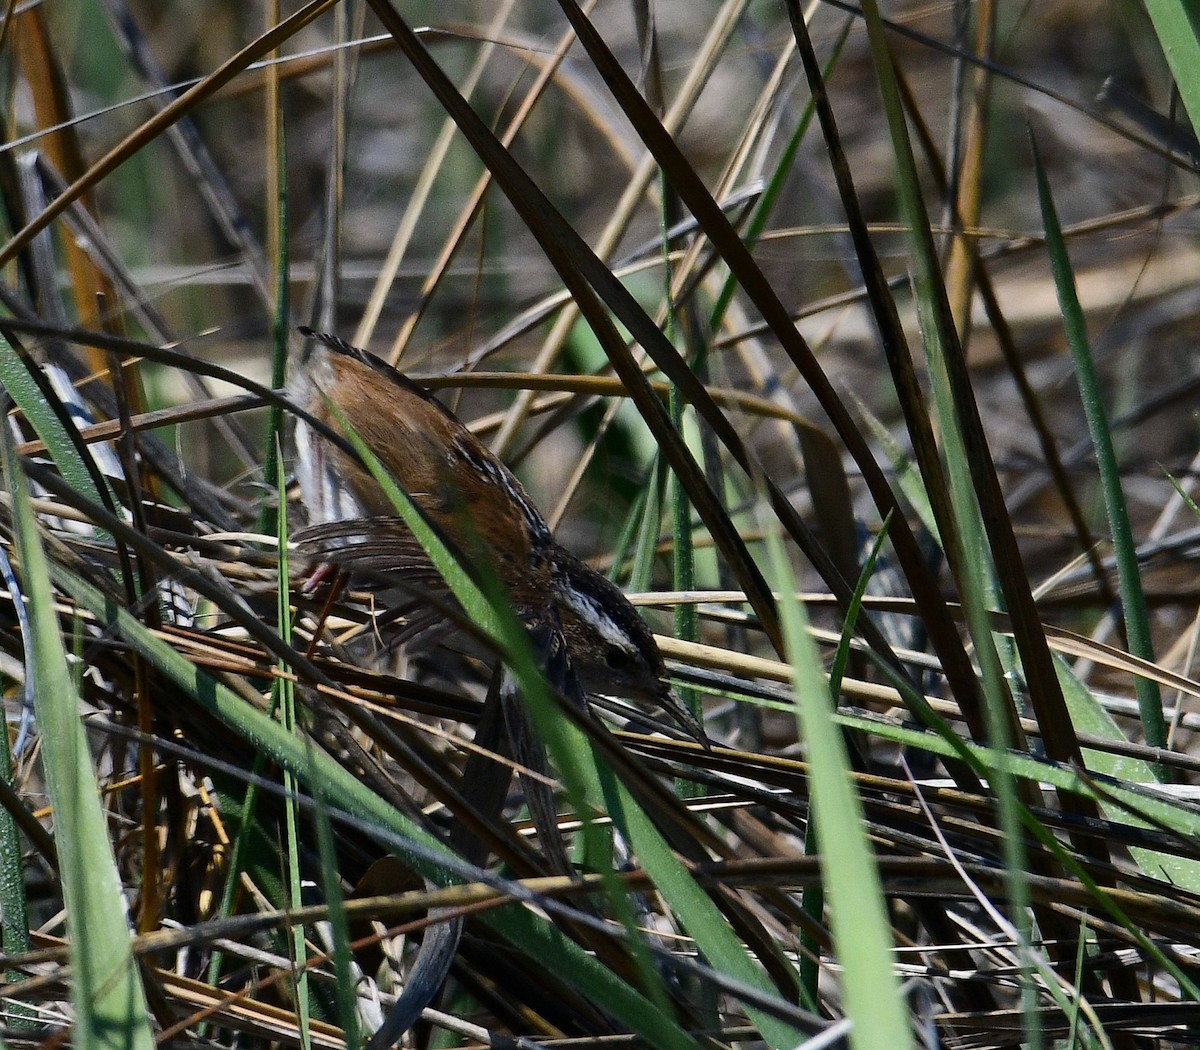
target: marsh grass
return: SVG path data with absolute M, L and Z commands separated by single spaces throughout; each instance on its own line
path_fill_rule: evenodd
M 1195 320 L 1196 31 L 1170 2 L 945 5 L 497 3 L 403 9 L 387 1 L 138 9 L 110 0 L 76 11 L 14 7 L 0 24 L 7 79 L 0 379 L 11 400 L 0 530 L 5 558 L 0 643 L 9 729 L 0 758 L 3 1045 L 355 1045 L 378 1024 L 428 924 L 465 920 L 450 985 L 409 1039 L 418 1044 L 772 1045 L 1165 1046 L 1195 1037 L 1199 810 L 1189 801 L 1196 770 Z M 537 653 L 499 594 L 428 540 L 476 634 L 507 655 L 544 753 L 572 875 L 557 871 L 535 799 L 514 787 L 490 821 L 467 777 L 488 679 L 476 649 L 391 653 L 370 591 L 313 591 L 309 567 L 279 553 L 305 517 L 287 473 L 290 406 L 279 392 L 302 324 L 338 331 L 424 381 L 517 470 L 565 543 L 637 589 L 681 690 L 703 705 L 711 751 L 630 710 L 584 717 L 543 682 Z M 475 836 L 489 861 L 478 868 L 448 847 L 451 827 Z

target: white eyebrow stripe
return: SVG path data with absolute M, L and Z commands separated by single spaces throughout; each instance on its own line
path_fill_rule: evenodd
M 636 646 L 633 641 L 591 597 L 577 590 L 570 588 L 563 588 L 561 594 L 562 599 L 581 619 L 595 627 L 604 640 L 628 652 L 636 652 Z

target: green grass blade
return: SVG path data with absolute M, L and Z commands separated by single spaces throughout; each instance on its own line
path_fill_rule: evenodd
M 87 455 L 86 450 L 69 416 L 49 389 L 30 369 L 38 367 L 17 352 L 7 340 L 0 336 L 0 382 L 43 442 L 55 464 L 74 490 L 111 509 L 114 505 L 111 495 L 94 464 Z
M 1069 760 L 1079 752 L 1001 492 L 960 345 L 955 332 L 910 141 L 892 59 L 875 0 L 864 0 L 863 12 L 888 128 L 896 172 L 895 186 L 913 253 L 916 306 L 931 378 L 950 498 L 949 533 L 940 535 L 954 570 L 979 664 L 988 742 L 999 751 L 1024 742 L 1003 659 L 993 636 L 989 611 L 1001 590 L 1009 607 L 1022 666 L 1050 755 Z M 1032 928 L 1017 783 L 1001 768 L 989 783 L 998 805 L 1012 925 L 1020 934 L 1022 1005 L 1026 1035 L 1033 1046 L 1041 1045 L 1034 1007 Z
M 316 831 L 322 890 L 329 909 L 329 928 L 333 944 L 332 955 L 335 977 L 334 995 L 337 1015 L 349 1046 L 357 1045 L 359 1031 L 349 930 L 344 908 L 344 895 L 338 870 L 338 860 L 325 796 L 318 789 L 314 794 Z M 281 636 L 290 643 L 292 635 L 287 513 L 279 513 L 277 523 L 277 534 L 279 554 L 279 594 L 277 615 Z M 286 477 L 281 454 L 277 457 L 276 488 L 280 507 L 286 507 Z M 285 674 L 281 679 L 284 696 L 284 708 L 294 710 L 294 685 Z M 320 778 L 312 767 L 310 749 L 307 783 L 320 785 Z M 302 927 L 295 927 L 300 934 L 295 945 L 296 959 L 303 958 Z M 304 1041 L 310 1040 L 307 1012 L 300 1014 Z M 303 904 L 299 892 L 294 888 L 293 895 L 298 907 Z M 294 805 L 289 805 L 289 829 L 291 828 Z M 312 739 L 306 734 L 302 737 L 307 743 Z
M 1073 672 L 1065 660 L 1057 658 L 1060 675 L 1073 721 L 1081 732 L 1115 741 L 1124 741 L 1125 737 L 1117 723 Z M 1131 847 L 1130 852 L 1141 869 L 1152 877 L 1166 879 L 1173 885 L 1184 887 L 1194 892 L 1200 891 L 1200 863 L 1192 859 L 1138 847 Z M 1164 777 L 1162 767 L 1134 757 L 1086 748 L 1085 755 L 1088 769 L 1134 784 L 1160 783 Z M 1142 826 L 1148 826 L 1127 816 L 1125 821 Z M 1104 810 L 1116 818 L 1111 805 Z
M 0 809 L 0 944 L 8 955 L 21 954 L 31 949 L 24 870 L 21 841 L 15 816 L 4 804 Z M 5 796 L 15 795 L 15 782 L 7 721 L 0 735 L 0 779 L 6 788 Z M 28 1026 L 35 1015 L 21 1004 L 12 1002 L 0 1016 L 16 1027 Z M 22 975 L 16 970 L 8 970 L 3 979 L 14 982 L 20 980 Z M 0 555 L 7 563 L 7 556 L 1 551 Z M 6 565 L 6 575 L 10 571 Z
M 1145 0 L 1145 7 L 1150 17 L 1177 87 L 1194 129 L 1200 133 L 1200 6 L 1193 0 Z
M 821 671 L 820 657 L 807 631 L 807 618 L 795 595 L 795 585 L 785 552 L 777 533 L 767 528 L 768 553 L 776 581 L 789 658 L 793 669 L 797 721 L 811 771 L 811 806 L 821 833 L 820 863 L 829 906 L 835 953 L 843 968 L 843 984 L 847 1016 L 854 1022 L 849 1041 L 857 1049 L 890 1047 L 899 1050 L 914 1047 L 908 1013 L 893 965 L 893 942 L 879 874 L 865 831 L 865 814 L 851 778 L 849 757 L 842 733 L 833 720 L 829 685 Z
M 859 574 L 830 668 L 829 677 L 829 692 L 836 709 L 846 668 L 849 660 L 855 625 L 867 587 L 870 581 L 892 519 L 890 512 L 882 524 Z M 801 972 L 805 993 L 813 1003 L 819 1002 L 819 942 L 809 930 L 801 933 L 801 944 L 808 952 L 801 959 Z M 822 881 L 805 888 L 802 894 L 802 908 L 816 925 L 823 921 L 825 902 L 825 889 Z M 820 841 L 817 816 L 810 805 L 809 820 L 805 830 L 804 851 L 806 856 L 820 855 Z
M 1034 165 L 1049 257 L 1056 291 L 1096 457 L 1116 558 L 1119 589 L 1130 653 L 1144 660 L 1154 661 L 1148 613 L 1127 506 L 1121 485 L 1120 471 L 1088 339 L 1086 324 L 1075 286 L 1074 276 L 1045 169 L 1031 132 Z M 1139 675 L 1133 680 L 1146 742 L 1158 748 L 1166 745 L 1166 729 L 1158 683 Z
M 32 651 L 26 653 L 27 674 L 32 678 L 35 710 L 41 734 L 42 762 L 53 813 L 73 975 L 71 992 L 75 1015 L 75 1045 L 124 1050 L 151 1050 L 154 1046 L 144 990 L 132 953 L 128 910 L 98 794 L 95 771 L 80 718 L 79 697 L 68 666 L 50 585 L 49 566 L 41 544 L 23 471 L 15 455 L 9 431 L 5 427 L 0 443 L 8 486 L 13 498 L 14 532 L 31 619 Z
M 952 567 L 965 594 L 978 585 L 986 595 L 993 579 L 998 583 L 1014 627 L 1013 636 L 1030 697 L 1050 756 L 1065 761 L 1078 761 L 1079 752 L 1017 540 L 994 463 L 970 375 L 953 322 L 907 126 L 899 84 L 876 0 L 863 0 L 863 14 L 887 124 L 896 171 L 895 187 L 912 252 L 916 303 L 935 396 L 954 503 L 956 535 L 942 535 Z M 989 703 L 1003 703 L 1008 736 L 1016 743 L 1023 736 L 1008 691 L 994 688 Z M 982 659 L 993 646 L 982 618 L 967 622 Z M 964 531 L 969 528 L 987 541 L 983 547 Z M 985 664 L 985 689 L 989 669 Z

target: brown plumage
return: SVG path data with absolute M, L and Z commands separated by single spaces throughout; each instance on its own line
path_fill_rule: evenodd
M 571 667 L 583 691 L 655 703 L 667 710 L 691 735 L 705 739 L 697 721 L 673 699 L 663 679 L 665 667 L 651 632 L 618 588 L 558 544 L 518 480 L 443 404 L 382 360 L 335 337 L 301 329 L 313 342 L 307 357 L 288 384 L 294 401 L 337 433 L 342 428 L 328 405 L 333 402 L 351 427 L 444 538 L 467 563 L 490 566 L 507 589 L 518 615 L 527 622 L 560 625 Z M 444 585 L 378 484 L 358 461 L 299 419 L 296 426 L 297 473 L 312 525 L 297 538 L 319 556 L 347 570 L 394 576 L 444 594 Z M 436 623 L 438 615 L 427 610 L 415 622 Z

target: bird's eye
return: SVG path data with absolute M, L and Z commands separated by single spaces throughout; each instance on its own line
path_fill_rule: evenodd
M 605 661 L 606 665 L 610 670 L 618 671 L 627 669 L 631 661 L 630 654 L 626 651 L 618 646 L 613 644 L 608 644 L 605 649 Z

